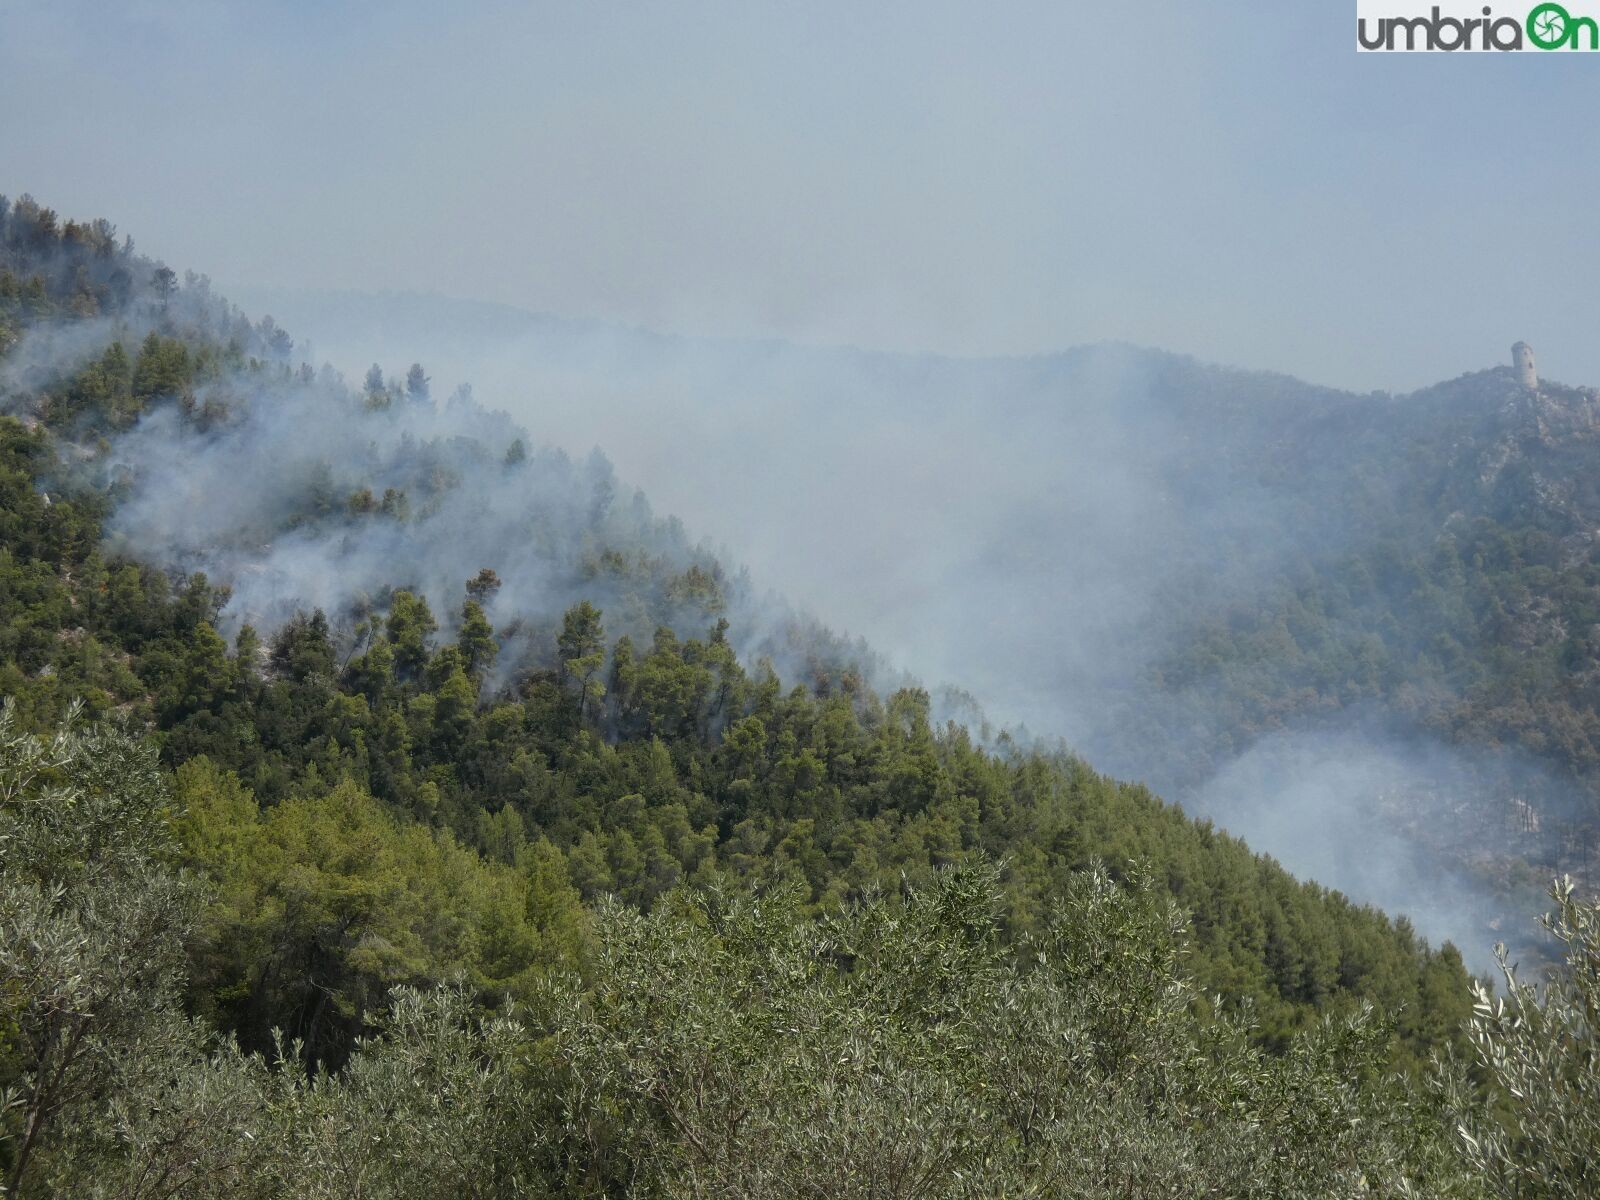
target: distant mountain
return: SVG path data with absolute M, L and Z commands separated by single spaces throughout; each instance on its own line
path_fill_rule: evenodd
M 1394 907 L 1435 916 L 1464 941 L 1515 929 L 1529 882 L 1558 869 L 1592 880 L 1597 787 L 1593 536 L 1597 528 L 1595 392 L 1548 382 L 1530 394 L 1501 366 L 1405 395 L 1355 394 L 1134 347 L 1100 346 L 1033 358 L 975 360 L 661 335 L 424 296 L 280 295 L 256 298 L 313 329 L 339 364 L 394 360 L 397 343 L 577 450 L 600 439 L 621 469 L 791 594 L 819 605 L 924 676 L 964 684 L 1000 718 L 1066 737 L 1099 764 L 1141 779 L 1257 840 L 1297 868 Z
M 0 685 L 24 728 L 50 729 L 76 699 L 147 734 L 183 798 L 174 818 L 184 861 L 209 887 L 183 1003 L 257 1050 L 284 1028 L 312 1062 L 339 1061 L 380 1020 L 390 987 L 466 977 L 485 1006 L 537 993 L 541 980 L 583 967 L 590 907 L 610 896 L 647 911 L 676 889 L 791 887 L 811 915 L 932 881 L 942 867 L 984 859 L 999 862 L 1004 937 L 1027 938 L 1095 863 L 1173 897 L 1193 925 L 1186 960 L 1203 989 L 1252 1009 L 1256 1042 L 1280 1050 L 1320 1012 L 1351 1012 L 1365 998 L 1396 1014 L 1396 1062 L 1454 1040 L 1469 1000 L 1460 953 L 1426 945 L 1409 923 L 1307 882 L 1135 785 L 1113 782 L 1055 744 L 995 732 L 968 703 L 969 729 L 866 649 L 799 616 L 656 511 L 598 455 L 567 456 L 413 363 L 344 379 L 299 360 L 292 336 L 274 319 L 249 320 L 205 283 L 134 256 L 103 226 L 79 227 L 26 200 L 0 214 Z M 855 529 L 903 528 L 895 495 L 854 483 Z M 906 399 L 894 426 L 961 416 L 963 396 L 930 388 L 931 400 Z M 1090 351 L 1048 369 L 1078 371 L 1085 393 L 1121 352 Z M 865 413 L 841 443 L 894 453 Z M 707 474 L 727 461 L 710 452 L 677 460 L 679 475 Z M 853 359 L 867 377 L 916 368 L 864 354 Z M 801 461 L 813 479 L 843 481 L 837 463 Z M 977 623 L 937 634 L 953 641 L 982 631 Z M 1009 586 L 999 561 L 982 579 Z M 842 544 L 850 525 L 821 530 Z
M 392 406 L 391 444 L 351 441 L 324 391 L 297 382 L 220 453 L 199 458 L 153 420 L 118 445 L 133 459 L 169 449 L 170 466 L 130 489 L 110 528 L 122 549 L 229 579 L 235 614 L 377 603 L 396 568 L 431 595 L 446 596 L 489 546 L 520 545 L 523 565 L 498 603 L 539 588 L 545 625 L 520 617 L 518 645 L 540 646 L 565 597 L 593 594 L 638 638 L 700 593 L 673 577 L 709 579 L 745 655 L 773 654 L 787 676 L 868 654 L 863 645 L 802 628 L 748 582 L 756 578 L 871 642 L 875 677 L 893 680 L 890 662 L 979 698 L 990 720 L 1068 742 L 1105 770 L 1141 780 L 1271 852 L 1296 871 L 1415 918 L 1424 930 L 1475 947 L 1523 929 L 1544 876 L 1562 870 L 1592 882 L 1596 781 L 1594 661 L 1594 392 L 1549 383 L 1529 394 L 1505 367 L 1475 372 L 1411 395 L 1355 394 L 1141 348 L 1103 345 L 1025 359 L 970 359 L 665 335 L 428 296 L 276 293 L 251 297 L 277 319 L 253 324 L 193 279 L 141 311 L 139 330 L 180 315 L 282 370 L 307 353 L 285 330 L 315 330 L 314 361 L 332 360 Z M 319 540 L 367 492 L 381 509 L 386 490 L 449 516 L 456 495 L 472 497 L 428 551 L 381 542 L 382 523 Z M 294 532 L 282 537 L 191 496 L 249 479 L 255 461 L 271 461 Z M 595 512 L 665 570 L 653 599 L 595 576 Z M 537 458 L 520 500 L 493 490 L 482 465 L 521 434 L 571 451 Z M 155 267 L 92 252 L 88 279 L 109 296 L 149 297 Z M 473 514 L 516 514 L 518 502 L 568 514 L 531 542 Z M 36 335 L 5 368 L 37 393 L 51 343 Z M 726 549 L 697 546 L 618 483 L 626 478 Z M 404 404 L 414 361 L 428 405 Z M 188 489 L 151 490 L 149 479 L 183 481 Z M 724 561 L 748 562 L 753 576 L 725 573 Z M 467 429 L 491 453 L 450 437 Z M 225 388 L 201 402 L 226 411 Z M 948 711 L 981 722 L 965 701 Z

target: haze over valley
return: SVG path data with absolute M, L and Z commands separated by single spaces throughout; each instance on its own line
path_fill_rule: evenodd
M 932 685 L 962 688 L 993 723 L 1064 741 L 1104 768 L 1150 786 L 1242 835 L 1298 872 L 1415 919 L 1425 933 L 1475 947 L 1518 934 L 1539 902 L 1539 870 L 1589 871 L 1594 788 L 1569 755 L 1478 730 L 1463 733 L 1396 694 L 1436 631 L 1429 595 L 1405 589 L 1380 611 L 1285 613 L 1285 591 L 1350 606 L 1349 572 L 1370 572 L 1373 555 L 1432 546 L 1484 511 L 1513 523 L 1563 521 L 1580 537 L 1593 513 L 1583 499 L 1523 503 L 1497 475 L 1532 451 L 1526 470 L 1561 472 L 1550 451 L 1579 452 L 1592 434 L 1592 402 L 1562 389 L 1546 397 L 1556 428 L 1509 384 L 1509 357 L 1416 396 L 1358 395 L 1134 347 L 1104 345 L 1024 358 L 950 358 L 750 341 L 693 339 L 430 297 L 264 291 L 252 303 L 322 333 L 311 349 L 350 374 L 417 349 L 444 391 L 462 385 L 579 458 L 597 446 L 627 479 L 773 589 Z M 1276 652 L 1295 656 L 1293 683 L 1251 663 L 1260 647 L 1217 647 L 1218 623 L 1283 623 Z M 1373 639 L 1384 662 L 1357 666 Z
M 1600 1193 L 1600 363 L 1590 228 L 1600 157 L 1570 126 L 1593 106 L 1583 3 L 1497 18 L 1504 45 L 1434 55 L 1450 13 L 1336 9 L 1332 6 L 883 3 L 223 3 L 0 0 L 0 1200 L 1174 1200 L 1591 1200 Z M 1375 48 L 1359 20 L 1428 37 Z

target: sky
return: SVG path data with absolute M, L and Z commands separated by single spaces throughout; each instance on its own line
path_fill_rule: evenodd
M 1358 390 L 1406 390 L 1506 359 L 1512 340 L 1531 341 L 1547 376 L 1600 384 L 1592 204 L 1600 188 L 1591 63 L 1576 55 L 1357 55 L 1349 3 L 954 4 L 943 0 L 476 3 L 0 0 L 0 193 L 28 192 L 67 215 L 109 217 L 148 253 L 229 286 L 422 291 L 677 332 L 973 355 L 1032 353 L 1110 339 L 1157 346 Z

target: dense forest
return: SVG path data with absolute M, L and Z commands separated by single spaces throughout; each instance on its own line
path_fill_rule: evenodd
M 273 295 L 344 364 L 418 355 L 573 446 L 593 436 L 700 528 L 733 538 L 758 571 L 868 635 L 927 678 L 959 682 L 1007 721 L 1062 734 L 1100 769 L 1133 778 L 1284 858 L 1293 869 L 1417 917 L 1432 934 L 1479 946 L 1527 927 L 1550 874 L 1570 872 L 1593 891 L 1600 700 L 1593 681 L 1598 500 L 1589 467 L 1600 441 L 1597 392 L 1546 379 L 1526 390 L 1507 366 L 1472 372 L 1410 394 L 1357 394 L 1140 347 L 1098 344 L 1038 357 L 981 358 L 665 337 L 426 297 L 351 294 L 299 300 Z M 1334 850 L 1307 852 L 1306 823 Z M 1382 866 L 1352 867 L 1376 843 Z M 1498 342 L 1472 351 L 1492 361 L 1506 352 Z M 705 461 L 706 471 L 675 473 L 679 461 Z M 772 530 L 771 537 L 739 540 L 741 528 Z M 1403 881 L 1428 879 L 1434 900 Z
M 0 839 L 0 1168 L 13 1195 L 847 1194 L 1580 1195 L 1593 1178 L 1593 911 L 1563 895 L 1557 924 L 1578 944 L 1575 974 L 1549 994 L 1475 995 L 1455 949 L 1427 947 L 1406 924 L 1291 876 L 1238 841 L 1067 753 L 938 721 L 925 689 L 894 685 L 867 652 L 758 599 L 746 581 L 618 489 L 604 463 L 574 464 L 460 394 L 439 405 L 421 365 L 394 379 L 377 367 L 358 388 L 294 360 L 290 336 L 136 254 L 105 222 L 75 224 L 26 199 L 0 203 Z M 308 461 L 250 463 L 258 432 L 290 418 L 311 448 Z M 225 579 L 172 569 L 199 535 L 227 545 Z M 1505 1057 L 1534 1025 L 1555 1044 Z M 1544 1155 L 1552 1190 L 1530 1186 L 1526 1164 Z M 1515 1073 L 1547 1072 L 1535 1102 Z
M 1592 892 L 1600 827 L 1600 692 L 1595 671 L 1600 565 L 1593 533 L 1600 516 L 1592 463 L 1600 444 L 1600 392 L 1547 380 L 1526 390 L 1508 366 L 1473 372 L 1409 395 L 1352 395 L 1273 375 L 1205 366 L 1175 355 L 1120 350 L 1117 386 L 1102 396 L 1088 388 L 1090 420 L 1113 423 L 1140 487 L 1166 493 L 1185 515 L 1152 537 L 1167 553 L 1165 573 L 1147 588 L 1153 604 L 1111 631 L 1127 635 L 1092 686 L 1104 714 L 1080 738 L 1099 763 L 1155 781 L 1168 796 L 1189 801 L 1251 747 L 1297 735 L 1396 748 L 1394 756 L 1428 762 L 1426 785 L 1389 799 L 1384 819 L 1437 850 L 1439 861 L 1476 864 L 1483 888 L 1508 890 L 1555 872 L 1572 872 Z M 1118 422 L 1105 415 L 1122 397 L 1137 397 L 1137 416 Z M 1053 376 L 1072 382 L 1086 371 L 1067 362 Z M 1075 409 L 1060 418 L 1063 437 L 1081 417 Z

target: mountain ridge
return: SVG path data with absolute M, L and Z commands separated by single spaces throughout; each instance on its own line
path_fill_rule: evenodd
M 1013 927 L 1024 931 L 1076 868 L 1097 860 L 1149 859 L 1197 916 L 1196 966 L 1232 994 L 1257 996 L 1267 1039 L 1281 1039 L 1320 1005 L 1344 1006 L 1369 989 L 1415 1000 L 1401 1043 L 1408 1054 L 1447 1034 L 1457 1006 L 1446 980 L 1463 978 L 1457 951 L 1428 949 L 1409 926 L 1307 884 L 1134 786 L 1117 785 L 1068 755 L 1030 750 L 1001 735 L 996 754 L 979 749 L 962 728 L 935 724 L 925 690 L 875 694 L 846 646 L 782 621 L 749 631 L 730 577 L 617 491 L 607 467 L 533 452 L 508 424 L 463 399 L 439 406 L 420 367 L 401 380 L 373 376 L 358 389 L 294 361 L 276 322 L 245 323 L 197 280 L 163 291 L 156 266 L 128 264 L 152 281 L 121 315 L 144 335 L 75 351 L 47 386 L 8 396 L 39 420 L 7 431 L 8 588 L 36 599 L 8 607 L 0 681 L 29 723 L 48 725 L 74 695 L 147 724 L 197 812 L 195 868 L 222 881 L 241 868 L 253 887 L 280 887 L 267 860 L 244 869 L 227 857 L 227 821 L 291 811 L 320 822 L 323 803 L 433 834 L 495 862 L 544 872 L 586 903 L 612 892 L 646 907 L 679 882 L 791 877 L 822 910 L 972 856 L 1017 852 L 1006 869 Z M 236 948 L 198 970 L 192 1001 L 255 1046 L 275 1018 L 340 1054 L 388 980 L 428 976 L 459 953 L 439 947 L 407 965 L 365 958 L 363 932 L 301 931 L 338 977 L 341 1019 L 298 990 L 278 994 L 244 946 L 257 917 L 222 906 L 212 936 Z M 0 308 L 0 319 L 41 328 L 93 319 L 94 278 L 66 268 L 33 274 L 51 287 L 16 286 L 18 264 L 76 253 L 39 234 L 40 215 L 13 210 L 1 244 L 0 297 L 40 296 Z M 124 554 L 153 547 L 273 557 L 291 581 L 339 588 L 340 602 L 316 610 L 310 585 L 283 592 L 292 603 L 262 636 L 247 623 L 224 641 L 219 616 L 248 580 L 231 570 L 232 593 L 184 566 Z M 741 661 L 729 639 L 755 634 L 790 648 L 794 670 L 787 693 L 769 663 Z M 515 986 L 523 950 L 506 963 L 477 963 L 490 995 Z M 426 941 L 426 931 L 369 934 Z M 46 504 L 40 476 L 58 476 Z M 415 591 L 421 568 L 439 577 Z
M 575 451 L 599 441 L 629 477 L 806 608 L 824 609 L 917 674 L 983 697 L 998 723 L 1059 735 L 1117 776 L 1148 779 L 1160 792 L 1264 845 L 1297 869 L 1384 905 L 1420 913 L 1434 933 L 1473 946 L 1523 922 L 1545 870 L 1587 871 L 1581 832 L 1538 846 L 1480 865 L 1498 813 L 1532 802 L 1547 833 L 1585 805 L 1572 762 L 1588 763 L 1592 717 L 1553 679 L 1523 699 L 1477 678 L 1493 659 L 1483 606 L 1501 604 L 1510 644 L 1537 658 L 1574 619 L 1538 617 L 1539 600 L 1450 596 L 1454 582 L 1427 581 L 1438 537 L 1478 518 L 1538 524 L 1555 518 L 1521 482 L 1546 455 L 1583 451 L 1563 433 L 1562 385 L 1546 384 L 1544 441 L 1524 443 L 1523 399 L 1507 367 L 1486 368 L 1403 395 L 1349 392 L 1165 352 L 1113 345 L 989 362 L 735 340 L 723 358 L 693 339 L 605 328 L 574 340 L 560 323 L 530 349 L 508 350 L 500 333 L 459 346 L 458 374 L 425 342 L 411 348 L 445 384 L 470 379 L 490 405 L 509 408 Z M 1394 835 L 1382 877 L 1351 870 L 1352 858 L 1303 857 L 1305 843 L 1359 844 L 1372 820 L 1354 815 L 1307 838 L 1260 816 L 1273 796 L 1356 788 L 1349 813 L 1391 812 Z M 1443 835 L 1458 822 L 1427 815 L 1464 778 L 1481 797 L 1471 845 Z M 1286 776 L 1231 769 L 1262 746 L 1299 767 Z M 1353 733 L 1366 739 L 1370 767 L 1359 786 L 1338 772 Z M 1494 486 L 1474 482 L 1480 456 L 1496 445 L 1509 468 Z M 1580 730 L 1551 739 L 1518 710 L 1532 703 L 1547 728 Z M 1341 755 L 1303 755 L 1307 737 L 1343 746 Z M 1413 800 L 1396 810 L 1385 778 L 1401 780 Z M 1418 878 L 1447 888 L 1443 905 L 1409 882 Z M 426 299 L 415 325 L 447 327 Z M 1515 751 L 1501 767 L 1481 752 L 1502 743 Z M 855 520 L 860 493 L 875 521 Z M 926 526 L 942 530 L 943 545 L 929 547 Z M 379 362 L 407 361 L 373 348 Z M 1454 914 L 1483 911 L 1466 926 Z

